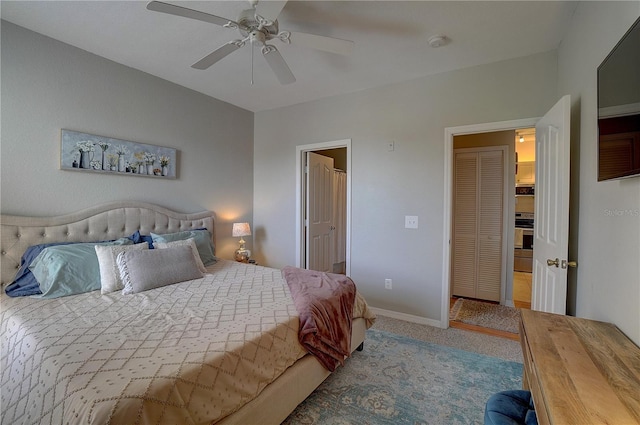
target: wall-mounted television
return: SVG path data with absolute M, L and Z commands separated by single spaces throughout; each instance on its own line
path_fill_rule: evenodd
M 640 175 L 640 17 L 631 27 L 598 68 L 597 74 L 598 86 L 598 181 L 634 176 Z

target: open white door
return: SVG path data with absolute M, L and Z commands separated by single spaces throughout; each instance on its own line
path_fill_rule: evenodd
M 312 152 L 307 152 L 307 173 L 306 238 L 307 242 L 306 259 L 306 269 L 328 272 L 332 272 L 331 254 L 332 248 L 331 232 L 333 231 L 333 174 L 334 162 L 333 158 L 323 156 Z
M 570 96 L 566 95 L 559 100 L 536 125 L 536 166 L 535 219 L 533 265 L 532 309 L 551 313 L 566 314 L 568 237 L 569 217 L 570 135 Z

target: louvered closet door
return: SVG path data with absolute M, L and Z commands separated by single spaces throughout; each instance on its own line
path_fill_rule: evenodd
M 478 186 L 480 203 L 478 222 L 478 270 L 476 298 L 494 301 L 500 301 L 502 266 L 503 193 L 504 183 L 503 179 L 504 169 L 503 152 L 499 151 L 479 152 L 479 171 L 480 177 Z
M 477 266 L 477 227 L 478 193 L 477 189 L 478 157 L 477 153 L 456 153 L 454 164 L 453 232 L 452 267 L 451 273 L 453 285 L 452 295 L 456 296 L 475 298 L 476 294 Z
M 500 301 L 502 274 L 502 262 L 504 171 L 505 162 L 503 150 L 485 150 L 475 151 L 468 148 L 454 153 L 454 173 L 453 226 L 451 274 L 452 278 L 452 295 L 456 296 L 476 298 L 494 301 Z

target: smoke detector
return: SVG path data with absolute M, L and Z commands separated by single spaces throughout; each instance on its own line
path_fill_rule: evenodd
M 442 35 L 433 35 L 427 40 L 429 45 L 434 48 L 440 47 L 446 44 L 447 44 L 448 40 L 446 36 Z

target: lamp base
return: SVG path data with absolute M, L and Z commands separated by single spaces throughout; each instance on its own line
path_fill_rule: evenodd
M 242 248 L 240 248 L 235 251 L 235 253 L 234 257 L 236 261 L 244 263 L 248 263 L 250 258 L 251 252 L 250 250 Z

